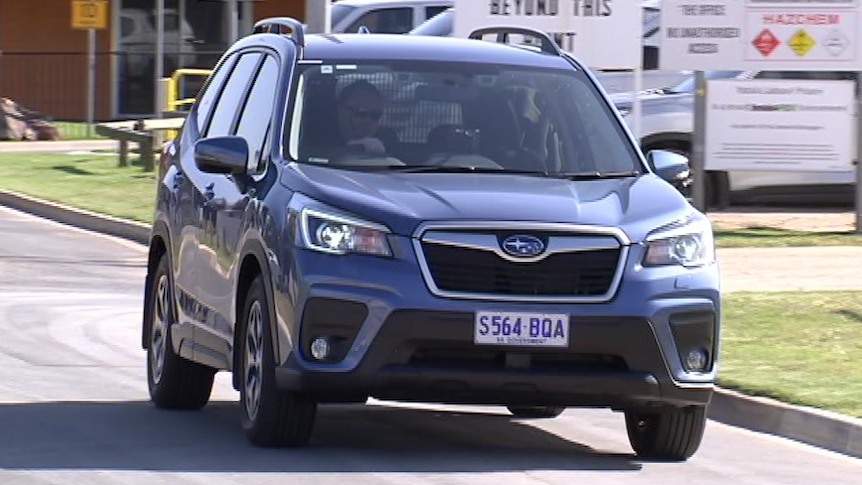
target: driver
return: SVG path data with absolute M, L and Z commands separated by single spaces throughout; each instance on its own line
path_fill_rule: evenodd
M 357 149 L 362 152 L 374 154 L 384 154 L 388 150 L 381 137 L 386 134 L 381 132 L 379 124 L 383 114 L 383 106 L 384 98 L 381 92 L 370 82 L 363 80 L 358 80 L 343 88 L 337 99 L 337 119 L 340 137 L 338 145 L 342 147 L 349 147 L 351 152 Z

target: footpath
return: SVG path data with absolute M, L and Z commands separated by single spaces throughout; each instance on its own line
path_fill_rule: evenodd
M 721 266 L 723 291 L 813 291 L 847 289 L 862 289 L 862 247 L 748 248 L 721 248 L 716 253 Z M 730 425 L 779 436 L 862 459 L 862 420 L 814 408 L 786 404 L 772 399 L 747 396 L 727 389 L 717 388 L 709 410 L 710 419 Z M 148 225 L 116 218 L 40 200 L 26 195 L 0 190 L 0 205 L 8 207 L 81 228 L 122 238 L 146 245 L 150 234 Z M 36 144 L 48 143 L 56 152 L 112 148 L 117 144 L 113 141 L 103 142 L 46 142 L 0 143 L 0 153 L 14 151 L 47 151 Z M 745 214 L 716 213 L 715 219 L 729 220 L 746 218 Z M 846 224 L 846 217 L 835 219 L 840 224 Z M 771 216 L 788 219 L 787 213 Z M 813 214 L 812 218 L 823 220 L 822 215 Z

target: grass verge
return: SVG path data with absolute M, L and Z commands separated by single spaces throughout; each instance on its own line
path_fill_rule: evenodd
M 95 133 L 95 123 L 88 135 L 88 127 L 86 122 L 53 121 L 52 123 L 59 129 L 62 140 L 85 140 L 90 139 L 95 140 L 108 138 Z
M 155 192 L 155 174 L 142 171 L 137 159 L 131 158 L 129 167 L 118 167 L 118 156 L 98 154 L 79 155 L 35 153 L 0 153 L 0 188 L 17 192 L 60 203 L 101 213 L 148 223 L 152 221 Z
M 862 234 L 858 234 L 851 231 L 825 232 L 815 232 L 788 230 L 771 227 L 755 226 L 737 229 L 726 229 L 719 227 L 715 228 L 716 246 L 725 248 L 740 247 L 780 247 L 803 246 L 843 246 L 862 245 Z
M 719 381 L 722 386 L 748 394 L 774 398 L 788 403 L 812 406 L 862 418 L 862 374 L 859 370 L 862 359 L 862 291 L 831 291 L 827 292 L 759 292 L 726 294 L 723 298 L 722 362 L 719 372 Z

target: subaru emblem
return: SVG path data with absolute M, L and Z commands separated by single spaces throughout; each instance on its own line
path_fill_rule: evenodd
M 502 249 L 508 254 L 517 257 L 532 257 L 540 255 L 545 249 L 545 245 L 542 240 L 534 236 L 526 235 L 513 235 L 504 239 L 501 245 Z

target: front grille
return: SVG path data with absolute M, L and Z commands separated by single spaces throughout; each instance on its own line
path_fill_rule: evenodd
M 580 251 L 553 254 L 537 262 L 513 262 L 502 258 L 491 251 L 433 243 L 423 242 L 422 247 L 430 274 L 439 290 L 450 292 L 518 296 L 574 297 L 596 297 L 605 295 L 609 292 L 614 281 L 621 254 L 621 248 Z

